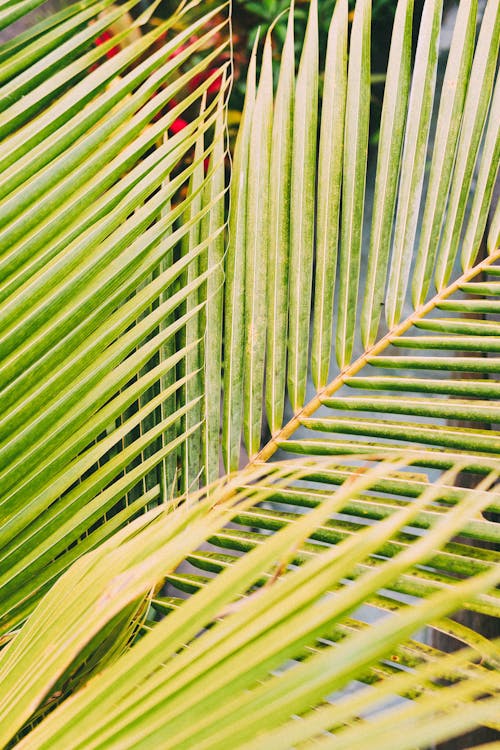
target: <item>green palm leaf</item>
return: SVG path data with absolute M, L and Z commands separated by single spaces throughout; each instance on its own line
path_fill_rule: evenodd
M 4 140 L 6 160 L 18 148 L 17 159 L 3 171 L 2 230 L 2 391 L 1 465 L 3 633 L 23 620 L 44 591 L 66 567 L 142 510 L 174 490 L 177 455 L 188 434 L 201 430 L 200 421 L 190 421 L 184 434 L 178 424 L 201 402 L 202 384 L 190 390 L 187 402 L 183 394 L 199 366 L 191 356 L 200 345 L 200 332 L 179 347 L 176 343 L 193 317 L 198 320 L 215 263 L 209 251 L 221 231 L 218 221 L 204 224 L 207 214 L 214 211 L 215 194 L 202 205 L 194 201 L 206 184 L 215 184 L 209 175 L 180 201 L 179 191 L 211 154 L 220 141 L 224 88 L 181 132 L 160 142 L 176 118 L 189 106 L 199 110 L 202 98 L 220 72 L 199 76 L 220 54 L 221 44 L 209 47 L 221 24 L 205 31 L 211 12 L 136 66 L 126 68 L 179 19 L 179 14 L 134 43 L 90 73 L 87 67 L 97 56 L 84 50 L 76 60 L 88 76 Z M 54 95 L 53 79 L 59 77 L 44 54 L 36 64 L 43 72 L 43 87 Z M 174 251 L 186 233 L 198 227 L 198 235 L 186 254 L 176 257 Z M 83 32 L 91 39 L 124 10 L 117 9 Z M 30 94 L 14 104 L 20 124 L 31 111 Z M 203 80 L 179 104 L 169 105 L 195 76 Z M 185 159 L 201 137 L 207 140 L 193 163 Z M 51 37 L 69 23 L 59 16 L 46 33 Z M 206 266 L 179 286 L 192 264 Z M 78 30 L 83 22 L 77 12 L 68 19 Z M 188 70 L 179 71 L 196 53 L 199 59 Z M 37 74 L 30 78 L 33 64 L 25 70 L 31 85 L 37 83 Z M 201 294 L 194 306 L 185 306 L 194 293 Z M 167 456 L 175 469 L 164 477 Z M 94 4 L 86 13 L 99 14 L 102 4 Z M 189 45 L 173 58 L 172 53 L 190 39 Z M 215 125 L 219 129 L 216 141 L 210 136 Z M 179 222 L 189 209 L 189 221 Z M 115 85 L 102 87 L 114 77 Z
M 483 460 L 484 479 L 474 490 L 462 490 L 461 502 L 443 507 L 423 537 L 410 529 L 439 498 L 447 495 L 459 471 L 468 467 L 462 460 L 432 484 L 422 484 L 414 500 L 394 507 L 383 520 L 343 535 L 332 548 L 309 543 L 340 523 L 327 521 L 333 513 L 346 510 L 353 498 L 404 481 L 405 458 L 396 462 L 373 456 L 363 472 L 346 470 L 342 481 L 338 466 L 327 462 L 274 464 L 238 474 L 201 495 L 196 503 L 150 511 L 82 560 L 62 577 L 2 656 L 2 708 L 9 711 L 11 733 L 28 718 L 36 690 L 41 703 L 56 680 L 62 685 L 75 672 L 82 649 L 101 644 L 106 623 L 165 577 L 181 589 L 183 576 L 173 573 L 183 556 L 195 565 L 218 574 L 212 578 L 183 575 L 197 593 L 188 600 L 171 601 L 172 614 L 148 628 L 146 634 L 95 679 L 44 720 L 19 747 L 141 747 L 155 741 L 163 747 L 241 747 L 252 746 L 271 747 L 276 732 L 291 713 L 305 714 L 296 731 L 304 739 L 316 736 L 337 722 L 348 730 L 350 711 L 358 711 L 357 701 L 321 709 L 322 725 L 312 707 L 356 676 L 375 687 L 362 697 L 372 706 L 392 691 L 417 698 L 417 711 L 425 712 L 427 696 L 421 681 L 438 677 L 453 674 L 452 702 L 464 695 L 495 692 L 496 675 L 487 669 L 497 649 L 483 639 L 470 639 L 483 663 L 476 665 L 472 653 L 437 660 L 425 647 L 408 639 L 422 624 L 436 621 L 436 628 L 447 627 L 440 619 L 464 600 L 474 610 L 489 611 L 496 598 L 492 589 L 499 579 L 498 564 L 470 560 L 471 572 L 461 583 L 447 584 L 446 562 L 457 556 L 450 538 L 463 529 L 470 518 L 492 501 L 488 489 L 499 475 L 497 462 Z M 195 552 L 205 538 L 220 548 L 236 529 L 263 514 L 261 502 L 303 494 L 303 478 L 321 474 L 324 478 L 343 483 L 339 490 L 319 493 L 307 513 L 288 515 L 265 542 L 258 533 L 243 557 Z M 387 614 L 369 628 L 356 617 L 356 607 L 368 602 Z M 398 596 L 407 583 L 419 586 L 418 602 L 408 606 Z M 37 631 L 66 646 L 48 655 L 44 640 L 32 639 Z M 498 702 L 492 698 L 481 707 L 486 723 L 493 723 Z M 283 675 L 269 675 L 289 658 L 299 660 Z M 396 667 L 410 663 L 420 668 L 411 676 Z M 24 664 L 38 665 L 27 682 Z M 437 572 L 428 578 L 424 572 L 423 563 Z M 376 737 L 381 730 L 376 722 L 370 733 Z M 366 727 L 362 741 L 369 741 L 370 727 Z M 463 727 L 476 722 L 470 715 Z M 363 747 L 359 739 L 351 747 Z
M 246 341 L 243 367 L 245 388 L 244 392 L 246 441 L 250 455 L 254 455 L 260 446 L 263 403 L 264 366 L 267 318 L 266 313 L 266 298 L 267 276 L 266 259 L 262 254 L 262 247 L 268 247 L 270 239 L 269 222 L 269 194 L 272 116 L 272 78 L 271 43 L 269 35 L 265 42 L 262 70 L 253 108 L 253 126 L 250 131 L 248 167 L 246 249 L 245 281 L 247 293 L 245 302 Z M 263 220 L 257 223 L 250 218 L 256 214 Z
M 297 304 L 306 318 L 315 317 L 310 376 L 318 389 L 308 402 L 293 389 L 287 393 L 295 416 L 278 427 L 273 421 L 271 441 L 261 447 L 257 460 L 267 460 L 279 448 L 297 450 L 301 442 L 287 443 L 299 426 L 337 433 L 337 449 L 346 444 L 341 435 L 357 434 L 366 439 L 394 438 L 416 446 L 434 445 L 461 450 L 497 451 L 491 430 L 429 426 L 417 418 L 482 420 L 488 412 L 474 398 L 492 392 L 488 378 L 497 372 L 495 335 L 499 329 L 489 317 L 498 311 L 496 283 L 477 283 L 479 274 L 494 274 L 498 253 L 490 242 L 490 256 L 477 260 L 491 204 L 498 167 L 498 142 L 497 92 L 493 93 L 494 67 L 498 52 L 498 4 L 488 3 L 474 50 L 475 4 L 462 3 L 457 18 L 442 89 L 435 138 L 428 148 L 436 71 L 441 9 L 440 3 L 427 2 L 423 10 L 415 67 L 409 84 L 412 3 L 401 2 L 396 13 L 380 135 L 367 274 L 359 278 L 364 202 L 368 116 L 366 85 L 369 42 L 366 29 L 370 6 L 359 3 L 355 12 L 350 49 L 351 84 L 348 80 L 344 144 L 340 136 L 321 154 L 316 189 L 316 279 L 313 302 L 290 284 L 288 307 L 290 321 L 295 320 Z M 336 266 L 335 205 L 326 211 L 322 203 L 341 183 L 343 192 L 338 268 L 338 314 L 325 321 L 324 310 L 331 310 Z M 334 132 L 343 100 L 341 57 L 336 71 L 339 80 L 325 78 L 334 91 L 336 107 L 328 103 L 331 90 L 324 88 L 321 133 Z M 431 404 L 422 412 L 412 395 L 424 392 L 469 397 Z M 329 383 L 325 376 L 331 366 L 326 324 L 334 329 L 339 370 Z M 327 157 L 336 159 L 343 149 L 344 163 L 342 176 L 337 165 L 334 178 L 321 177 Z M 359 417 L 312 417 L 320 407 L 361 412 Z M 446 287 L 439 281 L 436 295 L 428 294 L 430 278 L 446 262 Z M 335 22 L 343 7 L 339 4 L 332 23 L 329 55 L 339 51 Z M 370 398 L 344 398 L 346 387 L 374 390 Z M 295 170 L 303 174 L 317 165 L 312 151 Z M 484 145 L 477 160 L 477 191 L 469 191 L 482 133 Z M 474 380 L 464 384 L 451 379 L 454 372 L 475 373 Z M 447 282 L 461 249 L 463 271 Z M 397 370 L 396 376 L 370 375 L 371 368 Z M 417 220 L 421 207 L 425 207 L 420 237 L 416 242 Z M 385 418 L 384 414 L 416 417 L 411 423 Z M 380 309 L 385 300 L 388 330 L 381 323 Z M 423 181 L 426 159 L 432 161 L 428 184 Z M 296 354 L 288 357 L 288 372 L 296 372 Z M 357 337 L 357 316 L 361 318 L 362 342 Z M 424 355 L 401 352 L 397 349 L 420 349 Z M 405 390 L 410 398 L 397 401 L 397 392 Z M 264 221 L 258 212 L 253 212 L 253 223 Z M 407 290 L 413 280 L 413 306 Z M 323 353 L 319 356 L 320 329 L 323 337 Z M 325 250 L 325 231 L 333 245 Z M 443 379 L 438 382 L 432 371 L 441 371 Z M 274 276 L 281 276 L 281 266 L 275 266 Z M 325 214 L 333 224 L 325 230 Z M 300 263 L 291 261 L 300 277 Z M 477 313 L 483 314 L 484 322 L 475 321 Z M 494 408 L 486 421 L 494 422 Z M 490 235 L 495 240 L 494 218 Z M 302 347 L 309 336 L 301 335 Z M 457 243 L 462 231 L 463 245 Z
M 381 123 L 373 211 L 367 199 L 371 2 L 358 0 L 349 36 L 347 4 L 340 0 L 331 19 L 324 80 L 318 76 L 317 2 L 310 3 L 308 28 L 296 74 L 291 16 L 275 93 L 271 33 L 266 37 L 258 86 L 256 42 L 248 71 L 247 98 L 235 149 L 225 253 L 225 115 L 230 72 L 220 60 L 228 45 L 228 6 L 191 18 L 189 4 L 106 60 L 106 52 L 127 34 L 94 49 L 92 40 L 128 9 L 83 0 L 0 46 L 2 173 L 0 180 L 0 383 L 3 409 L 0 424 L 0 624 L 0 744 L 5 747 L 62 749 L 163 748 L 396 748 L 424 747 L 482 725 L 498 731 L 498 645 L 451 617 L 459 607 L 474 615 L 498 616 L 498 527 L 489 514 L 500 510 L 498 409 L 499 213 L 491 204 L 499 163 L 497 66 L 500 14 L 496 0 L 488 0 L 476 42 L 476 3 L 461 2 L 441 92 L 435 94 L 442 2 L 426 0 L 411 70 L 413 2 L 400 0 L 395 20 Z M 9 23 L 39 3 L 0 1 L 0 25 Z M 449 655 L 427 644 L 433 632 L 452 636 L 462 649 Z M 185 112 L 189 123 L 176 135 L 171 127 Z M 239 471 L 242 438 L 251 462 Z M 219 479 L 220 448 L 229 475 Z M 144 28 L 150 10 L 133 24 Z

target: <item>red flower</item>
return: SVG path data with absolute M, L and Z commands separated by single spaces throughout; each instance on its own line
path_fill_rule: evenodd
M 172 123 L 169 128 L 169 131 L 174 135 L 178 133 L 188 125 L 188 122 L 182 118 L 176 118 Z
M 105 30 L 100 36 L 95 39 L 96 46 L 99 46 L 112 39 L 114 34 L 109 30 Z M 110 59 L 111 58 L 120 52 L 120 46 L 116 46 L 109 49 L 106 53 L 106 58 Z

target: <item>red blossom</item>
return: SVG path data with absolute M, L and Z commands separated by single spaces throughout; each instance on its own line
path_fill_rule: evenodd
M 114 34 L 109 30 L 105 30 L 100 36 L 95 39 L 96 46 L 99 46 L 112 39 Z M 111 58 L 116 55 L 120 52 L 120 46 L 116 46 L 109 49 L 106 53 L 106 58 L 110 59 Z
M 188 125 L 188 122 L 182 118 L 176 118 L 172 123 L 169 128 L 169 131 L 174 135 L 178 133 Z

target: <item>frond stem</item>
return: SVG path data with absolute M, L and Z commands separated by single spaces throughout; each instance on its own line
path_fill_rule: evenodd
M 422 319 L 440 303 L 456 292 L 461 285 L 469 281 L 500 259 L 500 247 L 480 263 L 464 272 L 457 280 L 437 294 L 427 302 L 421 305 L 403 321 L 395 326 L 353 362 L 347 366 L 328 384 L 319 391 L 316 396 L 300 409 L 287 424 L 274 434 L 267 444 L 247 464 L 248 469 L 268 460 L 277 450 L 280 443 L 288 439 L 300 425 L 302 419 L 311 416 L 321 405 L 322 399 L 336 393 L 344 384 L 346 378 L 354 377 L 367 363 L 369 357 L 378 355 L 390 345 L 393 339 L 401 336 L 405 333 L 418 321 Z

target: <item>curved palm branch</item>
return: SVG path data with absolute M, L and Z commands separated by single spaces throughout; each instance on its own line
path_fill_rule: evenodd
M 266 41 L 261 82 L 254 96 L 254 68 L 250 72 L 245 125 L 240 130 L 233 187 L 227 274 L 231 280 L 246 258 L 244 282 L 226 287 L 226 348 L 231 365 L 226 372 L 223 451 L 227 469 L 238 468 L 242 432 L 251 461 L 267 460 L 278 448 L 309 453 L 358 452 L 363 443 L 344 440 L 345 434 L 393 441 L 393 447 L 406 443 L 468 452 L 497 453 L 496 433 L 488 428 L 499 419 L 492 400 L 498 396 L 498 385 L 489 378 L 498 372 L 498 326 L 492 317 L 497 311 L 498 218 L 493 220 L 485 253 L 481 251 L 499 162 L 499 84 L 495 79 L 498 52 L 500 15 L 497 2 L 488 3 L 476 45 L 476 3 L 461 3 L 443 82 L 433 147 L 427 155 L 435 86 L 442 3 L 425 3 L 412 76 L 410 72 L 413 2 L 399 2 L 394 27 L 382 115 L 368 256 L 362 259 L 366 274 L 361 275 L 370 92 L 370 2 L 359 2 L 355 13 L 347 68 L 348 3 L 337 2 L 329 35 L 319 137 L 316 145 L 318 43 L 314 2 L 295 86 L 292 25 L 288 31 L 273 114 L 264 119 L 261 103 L 268 88 L 271 40 Z M 264 209 L 252 199 L 253 186 L 266 179 L 253 152 L 252 130 L 267 128 L 272 137 L 270 193 Z M 451 428 L 419 419 L 484 421 L 485 428 Z M 272 227 L 272 234 L 254 252 L 254 227 Z M 263 381 L 271 440 L 262 445 Z M 283 424 L 286 376 L 293 418 Z M 316 440 L 315 431 L 335 433 L 336 440 Z M 310 399 L 305 398 L 308 373 L 315 387 Z M 424 173 L 428 155 L 432 166 L 424 190 Z M 333 342 L 338 369 L 331 380 Z M 417 220 L 421 210 L 424 218 L 417 238 Z M 300 441 L 289 440 L 301 426 Z M 472 379 L 457 380 L 455 373 L 463 373 Z M 434 276 L 436 292 L 428 292 Z M 431 464 L 438 454 L 428 451 Z
M 195 21 L 148 56 L 143 54 L 180 19 L 176 16 L 125 47 L 113 59 L 105 60 L 109 45 L 82 50 L 79 35 L 91 40 L 112 22 L 123 9 L 100 15 L 105 3 L 93 3 L 67 20 L 59 16 L 41 38 L 57 36 L 61 26 L 73 26 L 73 37 L 34 62 L 25 45 L 9 56 L 2 93 L 5 107 L 0 117 L 4 131 L 1 186 L 1 347 L 2 425 L 0 429 L 1 539 L 2 633 L 21 623 L 41 595 L 70 563 L 97 545 L 135 515 L 174 490 L 179 451 L 187 436 L 200 431 L 201 412 L 192 420 L 201 395 L 199 313 L 207 297 L 207 280 L 212 277 L 222 227 L 211 218 L 223 201 L 223 104 L 225 85 L 207 102 L 207 89 L 225 70 L 207 75 L 228 43 L 220 33 L 228 18 L 210 24 L 212 14 Z M 173 122 L 190 106 L 198 112 L 180 133 L 169 132 Z M 192 241 L 179 252 L 177 247 L 188 231 Z M 175 102 L 193 79 L 196 83 L 179 104 Z M 23 98 L 10 101 L 23 79 Z M 33 101 L 42 109 L 33 118 Z M 209 172 L 204 175 L 204 160 L 210 160 Z M 88 68 L 101 58 L 95 71 Z
M 495 303 L 499 212 L 491 219 L 486 253 L 482 249 L 498 166 L 498 4 L 489 0 L 476 43 L 476 3 L 461 3 L 441 94 L 434 146 L 428 150 L 442 2 L 425 2 L 413 74 L 411 70 L 412 1 L 401 0 L 396 14 L 383 109 L 372 217 L 365 209 L 370 83 L 370 2 L 358 0 L 349 44 L 347 1 L 338 0 L 330 31 L 320 111 L 316 6 L 314 1 L 297 76 L 291 16 L 275 95 L 270 36 L 265 42 L 259 86 L 255 81 L 256 49 L 250 61 L 246 102 L 234 156 L 225 279 L 223 283 L 225 70 L 207 76 L 186 99 L 186 85 L 201 73 L 212 69 L 226 46 L 211 13 L 192 23 L 153 53 L 150 44 L 185 21 L 185 9 L 104 62 L 113 41 L 95 49 L 88 43 L 117 17 L 107 3 L 81 2 L 36 26 L 0 50 L 4 63 L 0 194 L 2 286 L 1 381 L 5 406 L 0 431 L 3 650 L 0 654 L 0 744 L 22 748 L 237 748 L 344 747 L 350 750 L 423 747 L 482 725 L 498 730 L 498 645 L 449 617 L 460 607 L 479 614 L 498 615 L 499 555 L 481 543 L 498 542 L 498 527 L 484 511 L 498 511 L 498 440 L 490 428 L 497 415 Z M 463 648 L 450 656 L 426 644 L 418 630 L 425 626 L 453 637 Z M 229 476 L 219 480 L 221 360 L 224 364 L 222 450 Z M 176 136 L 169 127 L 190 105 L 197 113 Z M 363 256 L 363 219 L 371 218 L 369 255 Z M 242 434 L 251 462 L 238 472 Z M 420 348 L 419 356 L 397 356 L 393 347 Z M 267 462 L 280 449 L 300 458 Z M 222 74 L 220 92 L 209 99 L 209 85 Z M 476 427 L 449 426 L 445 420 L 474 421 Z M 271 440 L 261 442 L 265 411 Z M 294 415 L 283 425 L 288 401 Z
M 1 658 L 0 704 L 9 720 L 2 724 L 3 742 L 29 732 L 15 747 L 44 748 L 192 747 L 209 748 L 305 747 L 308 739 L 352 748 L 379 747 L 412 748 L 431 737 L 435 741 L 481 722 L 494 726 L 498 712 L 497 645 L 471 633 L 469 648 L 447 657 L 411 637 L 428 622 L 467 643 L 469 634 L 445 616 L 464 601 L 472 610 L 492 612 L 497 598 L 493 590 L 500 573 L 492 558 L 467 556 L 467 546 L 450 542 L 456 532 L 473 533 L 470 520 L 489 504 L 499 462 L 483 459 L 484 479 L 472 490 L 453 488 L 458 472 L 468 468 L 466 460 L 456 464 L 430 485 L 422 482 L 412 501 L 386 505 L 386 514 L 380 521 L 364 526 L 343 520 L 354 502 L 409 482 L 408 461 L 373 454 L 362 467 L 341 468 L 327 460 L 305 466 L 303 462 L 272 463 L 241 472 L 194 496 L 185 505 L 167 504 L 142 515 L 72 567 L 52 588 Z M 161 620 L 154 616 L 144 623 L 142 638 L 114 645 L 110 659 L 89 682 L 87 665 L 105 646 L 116 620 L 150 592 L 152 612 L 169 614 Z M 355 679 L 368 686 L 349 700 L 325 704 L 325 698 Z M 303 487 L 305 478 L 343 484 L 338 490 L 322 492 Z M 165 576 L 173 588 L 193 594 L 190 598 L 162 597 L 157 592 Z M 278 514 L 261 506 L 270 502 L 304 507 L 301 513 Z M 387 697 L 402 696 L 398 709 L 375 710 Z M 385 615 L 368 626 L 360 604 Z M 183 558 L 202 573 L 175 572 Z M 274 532 L 267 536 L 243 529 L 262 526 L 263 519 Z M 436 509 L 436 500 L 455 494 L 455 503 Z M 355 718 L 376 710 L 373 721 L 358 723 Z M 461 582 L 451 577 L 453 561 L 459 566 Z M 211 541 L 212 551 L 199 549 L 204 540 Z M 479 705 L 468 705 L 477 696 L 484 697 Z M 487 530 L 494 523 L 476 520 Z M 226 551 L 245 550 L 244 556 Z M 454 709 L 461 704 L 458 722 Z

